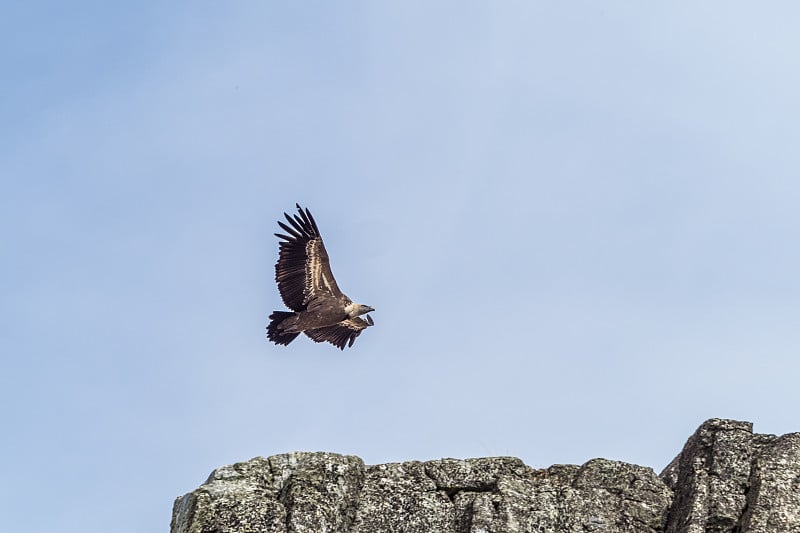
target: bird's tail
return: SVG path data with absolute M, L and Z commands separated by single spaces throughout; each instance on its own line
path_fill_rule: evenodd
M 269 316 L 270 322 L 267 328 L 267 335 L 269 340 L 278 345 L 287 345 L 295 339 L 301 332 L 286 332 L 277 327 L 286 319 L 294 316 L 294 313 L 282 311 L 275 311 Z

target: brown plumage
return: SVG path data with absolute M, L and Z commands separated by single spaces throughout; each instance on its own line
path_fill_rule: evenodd
M 327 253 L 316 223 L 309 210 L 296 205 L 298 213 L 293 216 L 284 213 L 287 223 L 278 220 L 279 225 L 287 234 L 275 234 L 281 241 L 279 245 L 279 258 L 275 268 L 275 277 L 282 300 L 292 312 L 276 311 L 271 314 L 267 331 L 269 340 L 280 345 L 288 345 L 302 332 L 316 342 L 329 342 L 341 349 L 351 345 L 364 329 L 375 324 L 367 314 L 366 321 L 359 316 L 375 310 L 368 306 L 355 303 L 340 291 L 332 274 Z

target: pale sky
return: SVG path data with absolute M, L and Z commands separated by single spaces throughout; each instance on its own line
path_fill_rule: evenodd
M 7 531 L 115 533 L 168 530 L 173 498 L 195 489 L 217 466 L 294 450 L 354 453 L 369 463 L 511 455 L 537 468 L 604 457 L 663 469 L 702 420 L 713 417 L 749 420 L 761 434 L 799 431 L 800 273 L 800 36 L 795 2 L 377 2 L 87 2 L 18 2 L 0 16 L 0 65 L 4 73 L 0 103 L 0 250 L 0 350 L 3 354 L 0 513 Z M 278 348 L 264 338 L 268 314 L 283 307 L 273 280 L 279 218 L 297 202 L 310 208 L 321 229 L 339 285 L 353 299 L 376 307 L 375 323 L 345 352 L 302 338 Z

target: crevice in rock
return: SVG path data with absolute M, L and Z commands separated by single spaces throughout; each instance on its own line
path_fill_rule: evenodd
M 744 490 L 744 496 L 745 502 L 740 514 L 732 530 L 732 533 L 743 533 L 744 522 L 751 504 L 751 489 L 753 480 L 752 478 L 754 474 L 754 459 L 750 464 L 750 469 L 748 477 L 748 482 Z
M 470 533 L 472 529 L 474 516 L 474 512 L 473 505 L 475 500 L 474 496 L 466 501 L 462 500 L 459 505 L 456 500 L 460 494 L 469 495 L 484 493 L 498 493 L 499 491 L 497 479 L 487 482 L 479 482 L 454 485 L 444 484 L 440 483 L 435 476 L 426 465 L 423 469 L 424 474 L 433 482 L 436 490 L 444 494 L 448 499 L 454 508 L 454 526 L 456 533 Z M 499 502 L 492 502 L 496 513 L 499 512 Z
M 292 481 L 292 475 L 290 475 L 281 485 L 276 498 L 279 503 L 284 507 L 284 527 L 286 532 L 290 533 L 291 513 L 291 506 L 289 500 L 288 494 Z
M 474 484 L 452 485 L 442 485 L 431 472 L 427 464 L 423 469 L 424 474 L 434 483 L 436 490 L 443 491 L 450 501 L 454 503 L 457 495 L 462 492 L 482 493 L 489 492 L 494 493 L 498 492 L 498 484 L 496 479 L 488 482 L 477 482 Z
M 448 488 L 438 489 L 437 487 L 437 490 L 443 490 L 451 502 L 451 503 L 455 504 L 455 498 L 458 493 L 460 489 L 458 488 Z
M 474 486 L 437 486 L 437 490 L 444 492 L 453 505 L 457 495 L 463 492 L 466 493 L 495 493 L 499 491 L 496 483 Z

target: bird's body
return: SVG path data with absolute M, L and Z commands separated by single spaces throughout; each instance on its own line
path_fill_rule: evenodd
M 287 345 L 302 332 L 316 342 L 328 341 L 343 350 L 346 345 L 351 346 L 363 329 L 374 324 L 368 314 L 365 321 L 361 316 L 375 309 L 368 306 L 355 303 L 340 291 L 332 274 L 327 253 L 315 221 L 308 209 L 303 209 L 297 204 L 298 213 L 292 217 L 284 213 L 289 225 L 279 221 L 279 225 L 287 234 L 274 234 L 281 240 L 279 258 L 276 264 L 276 281 L 283 301 L 292 312 L 276 311 L 271 314 L 267 330 L 269 339 L 276 344 Z

